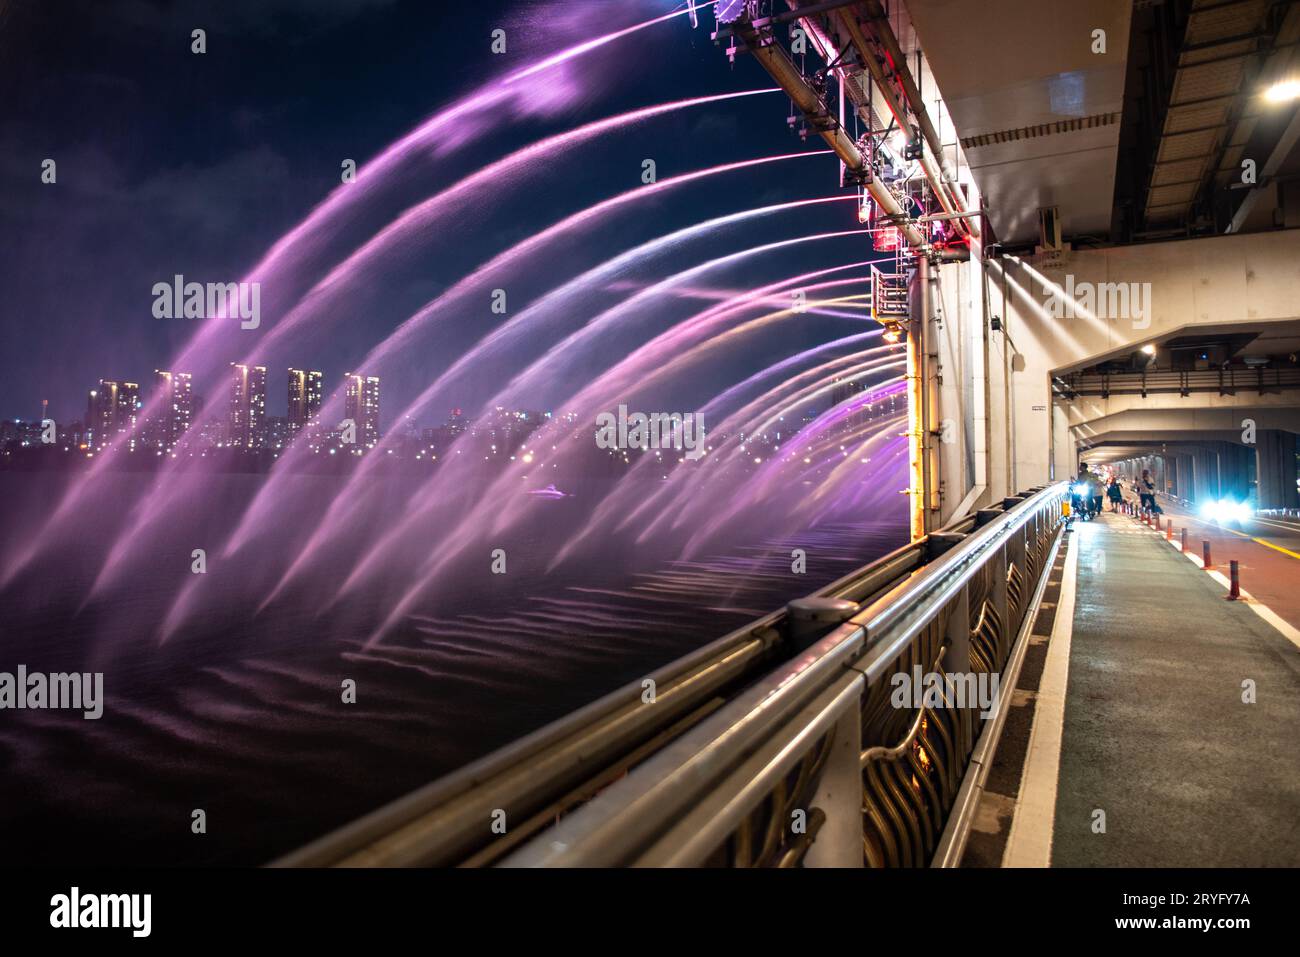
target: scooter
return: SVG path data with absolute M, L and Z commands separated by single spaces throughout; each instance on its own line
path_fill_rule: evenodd
M 1090 521 L 1097 517 L 1099 511 L 1096 506 L 1096 499 L 1090 482 L 1078 482 L 1071 486 L 1071 509 L 1072 517 L 1076 516 L 1082 521 Z

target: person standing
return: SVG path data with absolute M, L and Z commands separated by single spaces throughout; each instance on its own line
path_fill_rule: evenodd
M 1138 485 L 1138 489 L 1141 501 L 1142 508 L 1152 512 L 1156 512 L 1157 508 L 1155 500 L 1155 487 L 1150 474 L 1150 470 L 1143 470 L 1141 479 Z
M 1118 512 L 1120 504 L 1123 500 L 1123 492 L 1118 480 L 1112 476 L 1107 487 L 1107 496 L 1111 505 L 1110 512 Z

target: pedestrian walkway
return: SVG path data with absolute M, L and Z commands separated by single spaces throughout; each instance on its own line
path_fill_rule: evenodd
M 1287 635 L 1243 602 L 1225 601 L 1226 585 L 1185 558 L 1160 534 L 1126 516 L 1107 513 L 1070 531 L 1051 623 L 1035 625 L 1044 651 L 1042 669 L 1025 666 L 1013 702 L 1026 732 L 1001 744 L 990 780 L 1005 784 L 980 808 L 986 833 L 972 864 L 991 866 L 1300 866 L 1300 647 Z

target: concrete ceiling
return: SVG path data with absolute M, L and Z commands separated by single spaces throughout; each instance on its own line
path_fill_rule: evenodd
M 1045 3 L 1040 0 L 905 0 L 920 42 L 946 103 L 974 177 L 990 209 L 989 217 L 997 238 L 1004 243 L 1030 242 L 1038 236 L 1037 208 L 1059 206 L 1065 236 L 1107 235 L 1111 220 L 1132 0 L 1079 0 Z M 1105 30 L 1105 53 L 1092 53 L 1094 30 Z
M 1147 342 L 1164 349 L 1171 340 L 1197 339 L 1206 341 L 1236 336 L 1251 336 L 1250 340 L 1232 353 L 1234 357 L 1255 356 L 1283 356 L 1300 352 L 1300 319 L 1251 322 L 1208 324 L 1186 324 L 1151 337 Z M 1144 343 L 1134 342 L 1106 352 L 1093 355 L 1072 364 L 1052 370 L 1052 376 L 1059 377 L 1086 370 L 1105 362 L 1122 358 L 1131 354 Z
M 1196 449 L 1205 447 L 1205 443 L 1219 441 L 1232 441 L 1233 436 L 1229 434 L 1221 435 L 1207 434 L 1199 437 L 1199 441 L 1193 439 L 1184 441 L 1168 441 L 1158 438 L 1123 441 L 1108 441 L 1102 445 L 1092 446 L 1079 450 L 1079 460 L 1091 465 L 1108 464 L 1149 455 L 1170 452 L 1188 453 Z
M 1232 125 L 1240 110 L 1239 99 L 1263 37 L 1268 0 L 1241 0 L 1227 5 L 1219 0 L 1194 0 L 1176 70 L 1146 201 L 1147 227 L 1184 223 L 1209 173 L 1218 166 L 1228 138 L 1240 139 L 1236 157 L 1250 135 L 1248 126 L 1233 138 Z

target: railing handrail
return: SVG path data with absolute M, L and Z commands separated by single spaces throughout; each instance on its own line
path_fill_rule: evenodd
M 1057 483 L 1028 496 L 1002 517 L 971 534 L 917 573 L 867 605 L 801 654 L 783 664 L 567 818 L 505 859 L 506 866 L 607 866 L 622 863 L 652 843 L 672 821 L 680 819 L 739 762 L 768 738 L 799 732 L 788 727 L 789 719 L 850 672 L 865 674 L 869 684 L 989 561 L 998 547 L 1039 513 L 1042 505 L 1061 499 L 1068 483 Z
M 389 866 L 459 863 L 475 851 L 487 817 L 497 808 L 521 809 L 527 814 L 558 801 L 642 742 L 664 734 L 772 655 L 785 639 L 788 611 L 782 607 L 645 675 L 658 688 L 655 708 L 642 706 L 643 678 L 623 686 L 597 700 L 272 862 L 272 866 L 384 865 Z M 811 593 L 810 598 L 846 599 L 861 605 L 922 565 L 929 544 L 923 539 L 905 545 Z M 973 513 L 949 523 L 943 533 L 963 533 L 975 527 L 977 516 Z
M 1034 493 L 1001 518 L 980 528 L 953 548 L 926 566 L 911 579 L 878 598 L 854 620 L 863 620 L 867 634 L 868 680 L 873 680 L 886 665 L 893 661 L 946 604 L 963 588 L 990 557 L 998 544 L 1023 527 L 1036 513 L 1037 506 L 1050 498 L 1058 498 L 1069 483 L 1062 482 Z M 913 600 L 919 595 L 922 601 Z
M 343 863 L 368 864 L 364 849 L 379 838 L 395 834 L 422 815 L 444 810 L 449 818 L 487 815 L 478 802 L 460 812 L 448 806 L 491 780 L 498 779 L 491 796 L 492 803 L 513 805 L 530 789 L 548 786 L 537 766 L 538 759 L 555 752 L 574 753 L 572 774 L 579 777 L 585 767 L 597 763 L 598 752 L 590 746 L 588 732 L 596 728 L 605 729 L 621 711 L 629 710 L 650 717 L 638 706 L 643 689 L 639 681 L 621 687 L 452 772 L 273 862 L 271 866 L 323 866 Z M 661 689 L 671 689 L 676 679 L 718 666 L 753 645 L 757 655 L 780 639 L 772 627 L 785 613 L 778 610 L 672 661 L 647 675 Z M 452 838 L 457 831 L 451 820 L 430 823 L 429 831 L 438 830 Z M 419 855 L 436 854 L 443 849 L 424 841 L 410 851 Z M 470 844 L 470 827 L 459 829 Z M 381 858 L 385 865 L 399 863 L 390 856 Z M 347 862 L 349 856 L 359 852 L 364 856 Z

